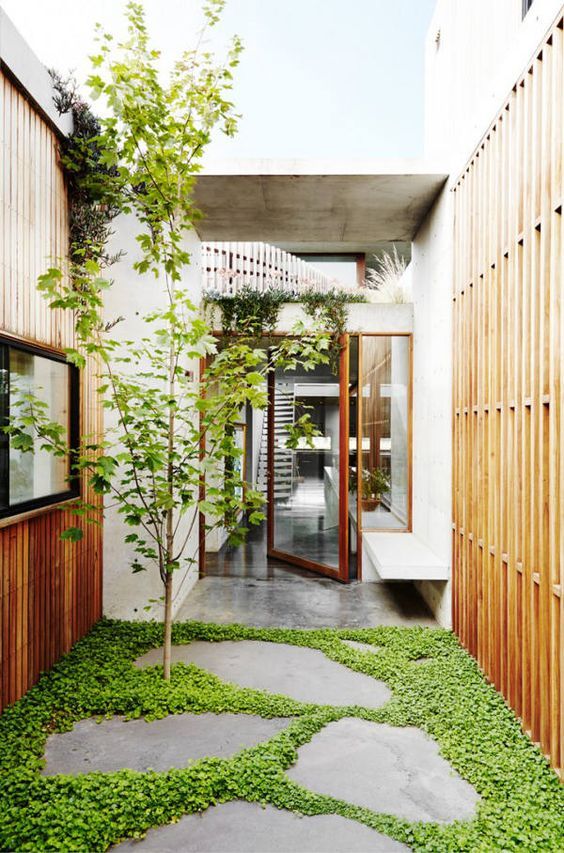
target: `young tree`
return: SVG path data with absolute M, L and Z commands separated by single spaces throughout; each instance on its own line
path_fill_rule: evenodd
M 265 376 L 277 367 L 310 369 L 328 361 L 330 337 L 320 329 L 295 329 L 297 336 L 282 341 L 269 355 L 249 337 L 236 337 L 220 351 L 210 329 L 182 283 L 190 260 L 184 241 L 200 215 L 193 202 L 193 188 L 203 152 L 216 128 L 231 136 L 236 130 L 236 115 L 227 95 L 242 46 L 235 37 L 222 64 L 204 46 L 204 31 L 195 49 L 182 54 L 163 83 L 158 52 L 150 46 L 142 5 L 131 1 L 127 5 L 128 39 L 117 45 L 110 34 L 98 30 L 98 51 L 92 58 L 91 93 L 104 102 L 104 118 L 95 119 L 76 95 L 57 81 L 61 108 L 73 108 L 78 130 L 63 148 L 62 159 L 70 179 L 72 232 L 69 275 L 62 264 L 41 276 L 38 286 L 53 307 L 73 312 L 78 346 L 67 351 L 68 359 L 82 370 L 90 358 L 99 365 L 101 402 L 113 421 L 102 440 L 83 435 L 78 452 L 65 445 L 65 429 L 49 420 L 41 397 L 22 391 L 12 405 L 12 419 L 7 429 L 13 446 L 31 452 L 34 431 L 46 451 L 70 457 L 71 477 L 81 476 L 120 513 L 131 531 L 126 538 L 134 550 L 133 572 L 157 568 L 164 588 L 164 678 L 169 679 L 174 572 L 195 562 L 189 543 L 199 512 L 204 512 L 211 524 L 227 525 L 236 536 L 245 534 L 236 521 L 244 511 L 251 525 L 262 520 L 262 495 L 242 485 L 236 466 L 225 463 L 240 456 L 231 429 L 244 405 L 266 408 Z M 148 333 L 136 342 L 115 338 L 115 322 L 104 318 L 104 293 L 112 284 L 104 270 L 112 261 L 106 250 L 110 219 L 121 212 L 134 214 L 139 225 L 138 241 L 140 254 L 133 266 L 140 275 L 152 274 L 163 295 L 163 307 L 144 316 Z M 72 509 L 84 522 L 99 522 L 99 506 L 79 498 Z M 225 0 L 209 0 L 204 9 L 207 28 L 217 24 Z M 212 357 L 210 367 L 197 383 L 188 364 L 203 357 Z M 316 432 L 305 415 L 288 439 L 295 443 L 299 434 L 310 437 Z M 64 532 L 63 537 L 76 541 L 84 535 L 82 523 Z M 202 480 L 210 474 L 205 500 L 199 499 Z

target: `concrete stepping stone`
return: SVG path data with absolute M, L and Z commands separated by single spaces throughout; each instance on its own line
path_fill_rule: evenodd
M 336 815 L 303 816 L 268 805 L 264 808 L 256 803 L 234 801 L 206 809 L 201 815 L 187 815 L 176 823 L 150 830 L 144 839 L 126 841 L 112 849 L 122 851 L 142 851 L 146 853 L 227 853 L 287 853 L 292 850 L 301 853 L 363 853 L 380 851 L 387 853 L 410 850 L 406 846 L 359 823 Z
M 375 646 L 368 643 L 352 640 L 341 640 L 341 642 L 353 649 L 364 652 L 375 653 L 379 653 L 382 647 Z
M 314 791 L 333 796 L 378 812 L 392 814 L 410 821 L 432 821 L 447 822 L 473 818 L 479 798 L 473 787 L 454 772 L 448 762 L 440 756 L 437 743 L 419 729 L 411 727 L 401 728 L 350 718 L 346 718 L 329 724 L 298 750 L 298 762 L 287 772 L 291 779 Z
M 348 704 L 374 708 L 382 705 L 391 697 L 391 693 L 385 684 L 366 675 L 352 671 L 346 667 L 329 659 L 319 650 L 285 644 L 243 640 L 216 642 L 197 641 L 189 644 L 172 646 L 172 662 L 193 663 L 214 673 L 222 679 L 243 686 L 286 695 L 302 702 L 343 706 Z M 153 665 L 161 662 L 162 649 L 153 649 L 135 661 L 137 666 Z
M 126 768 L 142 772 L 149 770 L 161 771 L 185 767 L 189 761 L 209 756 L 227 757 L 243 749 L 267 740 L 290 724 L 290 718 L 264 719 L 258 716 L 225 713 L 220 715 L 205 713 L 200 715 L 190 714 L 174 714 L 148 723 L 143 719 L 125 721 L 123 717 L 115 717 L 97 722 L 92 718 L 80 721 L 68 732 L 50 735 L 46 742 L 44 775 L 89 773 L 94 771 L 111 772 Z

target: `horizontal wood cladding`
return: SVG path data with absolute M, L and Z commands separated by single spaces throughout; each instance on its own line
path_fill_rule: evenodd
M 84 539 L 76 544 L 61 542 L 60 533 L 73 521 L 70 512 L 50 507 L 25 520 L 14 519 L 0 530 L 0 708 L 16 700 L 35 683 L 41 671 L 47 669 L 100 618 L 102 610 L 102 554 L 101 527 L 86 526 Z M 38 343 L 57 349 L 75 344 L 72 319 L 50 309 L 36 290 L 36 278 L 50 266 L 58 265 L 68 252 L 68 209 L 65 182 L 58 160 L 57 138 L 15 86 L 0 73 L 0 330 L 17 338 Z M 101 417 L 95 391 L 96 371 L 90 363 L 81 378 L 81 432 L 97 434 L 101 432 Z
M 563 159 L 564 53 L 562 20 L 550 32 L 455 186 L 454 357 L 454 406 L 453 525 L 454 627 L 462 641 L 520 717 L 525 728 L 561 774 L 564 766 L 564 529 L 564 455 L 562 438 L 564 331 L 564 278 Z

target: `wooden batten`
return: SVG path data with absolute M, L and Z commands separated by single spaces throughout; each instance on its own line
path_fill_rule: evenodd
M 86 632 L 102 614 L 102 547 L 100 526 L 87 526 L 83 540 L 77 544 L 61 541 L 60 533 L 76 521 L 64 506 L 47 508 L 6 520 L 0 529 L 0 656 L 1 664 L 0 709 L 21 697 L 38 679 L 40 672 L 48 668 Z M 74 344 L 72 316 L 50 309 L 35 287 L 39 275 L 66 258 L 68 243 L 68 205 L 64 176 L 58 159 L 58 141 L 55 133 L 7 77 L 0 73 L 0 260 L 1 267 L 0 328 L 3 334 L 55 351 Z M 101 435 L 101 411 L 96 399 L 94 366 L 91 362 L 83 373 L 80 391 L 82 432 Z
M 564 574 L 564 455 L 562 448 L 564 325 L 562 290 L 564 283 L 564 222 L 561 212 L 563 181 L 564 40 L 562 27 L 556 25 L 455 185 L 455 249 L 453 307 L 453 585 L 453 619 L 456 632 L 487 675 L 520 716 L 523 725 L 560 774 L 564 765 Z

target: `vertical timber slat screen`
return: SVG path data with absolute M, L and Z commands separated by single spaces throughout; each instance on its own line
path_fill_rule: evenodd
M 343 290 L 355 290 L 336 279 L 328 276 L 307 262 L 277 247 L 263 243 L 223 242 L 207 242 L 202 244 L 202 273 L 203 291 L 210 294 L 233 295 L 246 287 L 262 291 L 270 289 L 279 289 L 295 295 L 304 290 L 313 290 L 319 292 L 327 292 L 334 289 Z
M 454 584 L 453 614 L 455 631 L 520 717 L 524 726 L 562 776 L 564 761 L 564 455 L 562 434 L 564 334 L 564 256 L 563 179 L 564 37 L 561 19 L 540 47 L 455 186 L 454 352 L 453 566 Z
M 41 671 L 49 667 L 100 618 L 102 609 L 102 553 L 100 528 L 87 524 L 83 540 L 76 544 L 60 541 L 60 533 L 73 522 L 71 514 L 57 508 L 46 508 L 29 518 L 5 520 L 0 530 L 0 709 L 16 700 L 35 683 Z M 59 164 L 56 135 L 7 77 L 0 73 L 0 330 L 17 338 L 56 348 L 75 345 L 71 319 L 51 310 L 35 288 L 37 277 L 66 254 L 68 242 L 68 218 L 66 188 Z M 81 385 L 81 432 L 99 434 L 101 430 L 101 413 L 96 403 L 95 372 L 91 363 L 83 374 Z

